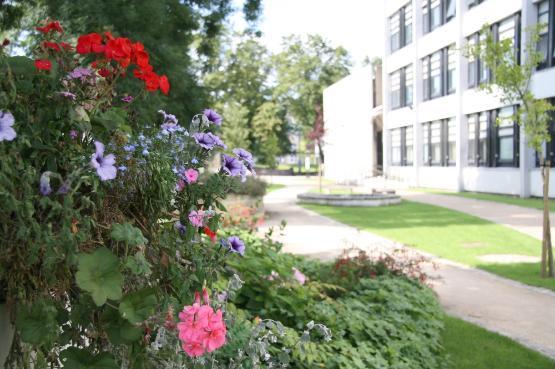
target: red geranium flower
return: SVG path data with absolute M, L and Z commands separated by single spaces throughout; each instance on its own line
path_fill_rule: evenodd
M 53 21 L 42 27 L 36 27 L 37 30 L 44 34 L 48 34 L 51 31 L 55 31 L 61 33 L 63 32 L 63 30 L 58 21 Z
M 80 36 L 77 43 L 76 50 L 79 54 L 87 54 L 92 52 L 99 53 L 104 51 L 105 47 L 102 43 L 102 38 L 99 34 L 95 33 L 91 33 L 89 34 Z
M 126 38 L 117 38 L 112 40 L 109 40 L 106 46 L 105 54 L 106 58 L 115 60 L 124 68 L 128 67 L 131 62 L 133 48 L 132 44 L 130 40 Z
M 212 231 L 209 227 L 204 227 L 203 232 L 209 237 L 212 242 L 215 242 L 216 240 L 216 233 Z
M 147 91 L 153 92 L 157 90 L 160 86 L 160 79 L 158 75 L 154 72 L 145 72 L 144 78 L 145 84 Z
M 58 52 L 62 49 L 60 47 L 57 43 L 48 41 L 44 41 L 43 43 L 43 47 L 49 49 L 47 48 L 52 49 Z
M 107 69 L 105 68 L 103 68 L 99 70 L 99 74 L 103 77 L 105 77 L 109 76 L 111 72 Z
M 60 46 L 64 49 L 66 50 L 70 50 L 72 47 L 71 45 L 65 42 L 60 42 Z
M 39 59 L 34 61 L 35 67 L 39 70 L 45 70 L 50 71 L 52 67 L 52 64 L 50 60 L 46 59 Z
M 168 95 L 170 88 L 170 84 L 168 79 L 166 75 L 162 75 L 159 80 L 160 89 L 164 95 Z

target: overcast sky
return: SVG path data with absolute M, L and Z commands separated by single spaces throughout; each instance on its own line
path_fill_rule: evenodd
M 311 33 L 319 34 L 331 41 L 332 45 L 345 47 L 351 55 L 356 66 L 360 66 L 363 59 L 367 56 L 371 57 L 383 55 L 383 28 L 383 0 L 263 0 L 263 14 L 259 25 L 263 35 L 262 41 L 270 50 L 275 51 L 279 50 L 282 37 L 291 34 L 298 34 L 303 35 Z M 233 21 L 235 27 L 241 27 L 243 22 Z M 242 4 L 240 0 L 235 1 Z

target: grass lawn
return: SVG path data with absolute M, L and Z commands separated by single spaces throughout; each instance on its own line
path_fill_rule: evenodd
M 266 193 L 268 193 L 272 192 L 276 190 L 278 190 L 285 187 L 285 185 L 281 184 L 268 184 L 267 188 L 266 189 Z
M 555 362 L 544 356 L 517 343 L 503 336 L 488 331 L 475 325 L 453 317 L 446 316 L 443 337 L 444 345 L 450 356 L 450 369 L 555 369 Z
M 531 198 L 521 198 L 517 196 L 497 194 L 480 193 L 472 192 L 453 192 L 429 189 L 424 189 L 420 188 L 416 191 L 426 192 L 444 195 L 457 196 L 467 198 L 490 201 L 531 208 L 543 210 L 543 199 L 535 197 Z M 549 205 L 550 211 L 555 212 L 555 199 L 550 199 Z
M 539 240 L 500 225 L 463 213 L 432 205 L 404 201 L 400 204 L 382 207 L 336 207 L 316 205 L 302 205 L 309 209 L 349 225 L 371 232 L 444 258 L 489 271 L 498 275 L 532 285 L 555 290 L 555 281 L 539 278 L 539 263 L 512 264 L 507 265 L 488 263 L 480 260 L 478 256 L 490 254 L 516 254 L 534 256 L 540 256 L 541 244 Z

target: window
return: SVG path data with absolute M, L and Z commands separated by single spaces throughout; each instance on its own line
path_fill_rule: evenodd
M 550 142 L 544 143 L 545 155 L 545 159 L 550 161 L 550 166 L 555 168 L 555 112 L 551 112 L 551 120 L 548 127 L 548 133 L 550 136 Z M 540 164 L 539 160 L 539 156 L 536 152 L 536 165 L 539 166 Z M 555 104 L 555 97 L 550 99 L 551 104 Z
M 435 121 L 423 124 L 423 161 L 424 165 L 433 166 L 446 166 L 455 165 L 456 161 L 456 129 L 455 118 Z
M 423 83 L 423 92 L 424 100 L 428 100 L 453 93 L 455 92 L 455 68 L 456 66 L 455 51 L 454 45 L 447 48 L 442 49 L 422 59 L 422 71 L 423 75 L 422 79 Z
M 422 3 L 423 27 L 424 33 L 430 32 L 454 18 L 456 14 L 456 0 L 423 0 Z
M 391 52 L 395 51 L 411 43 L 412 41 L 412 3 L 409 2 L 408 4 L 401 8 L 389 18 L 390 32 L 390 40 Z
M 390 74 L 390 88 L 391 92 L 390 94 L 391 108 L 395 109 L 412 105 L 413 101 L 413 69 L 411 64 Z
M 468 158 L 469 164 L 478 166 L 495 167 L 508 166 L 515 167 L 519 167 L 519 133 L 518 126 L 513 117 L 516 108 L 512 106 L 508 106 L 500 109 L 473 114 L 468 116 Z
M 486 0 L 468 0 L 467 4 L 469 9 L 470 8 L 471 8 L 485 1 Z
M 411 126 L 404 127 L 391 130 L 391 164 L 397 166 L 407 166 L 412 165 L 413 159 L 413 130 Z
M 392 109 L 395 109 L 401 107 L 401 75 L 402 69 L 390 74 L 390 87 L 391 91 L 390 95 L 391 97 L 391 105 Z
M 446 81 L 447 85 L 446 89 L 448 94 L 454 93 L 456 90 L 456 77 L 455 73 L 456 67 L 456 53 L 455 46 L 453 45 L 448 48 L 447 53 L 447 63 L 446 61 L 447 69 L 447 77 Z
M 539 34 L 539 38 L 538 42 L 537 49 L 542 55 L 542 60 L 538 66 L 538 70 L 552 65 L 554 63 L 550 63 L 548 58 L 550 46 L 549 43 L 549 20 L 550 0 L 544 0 L 537 4 L 537 23 L 541 26 Z
M 514 59 L 518 64 L 520 56 L 520 15 L 516 14 L 497 23 L 491 26 L 492 37 L 496 40 L 512 40 L 514 51 Z M 492 78 L 491 72 L 482 60 L 473 57 L 469 57 L 468 62 L 468 87 L 476 87 L 478 84 L 490 82 Z M 477 33 L 467 37 L 467 44 L 471 47 L 475 45 L 479 42 L 485 42 L 486 38 L 486 34 L 482 33 Z

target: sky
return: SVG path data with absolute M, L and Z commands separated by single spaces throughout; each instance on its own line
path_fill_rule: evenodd
M 384 34 L 383 11 L 383 0 L 263 0 L 263 14 L 259 23 L 259 28 L 263 33 L 262 42 L 272 51 L 279 51 L 282 37 L 291 34 L 304 35 L 312 33 L 319 34 L 330 41 L 332 45 L 345 47 L 352 56 L 355 68 L 362 65 L 362 62 L 367 55 L 370 59 L 383 54 Z M 232 22 L 235 28 L 243 26 L 239 18 Z M 241 4 L 241 0 L 236 0 L 237 4 Z

